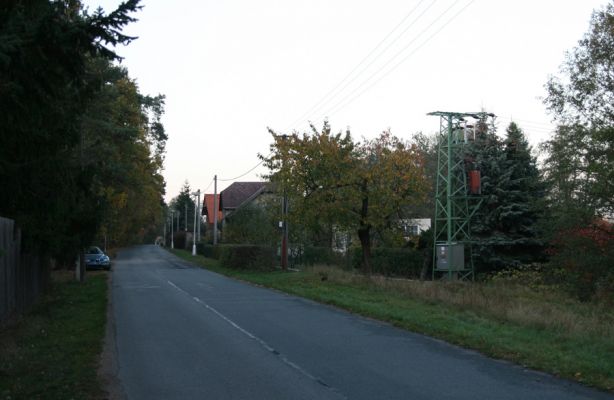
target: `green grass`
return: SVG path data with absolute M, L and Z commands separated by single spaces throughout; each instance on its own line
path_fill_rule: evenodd
M 74 281 L 72 272 L 53 272 L 50 292 L 29 312 L 14 325 L 0 332 L 0 399 L 105 399 L 103 390 L 97 376 L 98 363 L 103 343 L 106 319 L 107 293 L 107 278 L 105 272 L 88 272 L 86 283 L 80 284 Z
M 505 282 L 472 284 L 389 280 L 381 277 L 368 277 L 329 267 L 312 268 L 293 273 L 240 271 L 224 268 L 215 260 L 192 256 L 188 251 L 174 250 L 174 254 L 210 270 L 232 277 L 336 306 L 358 314 L 389 322 L 399 327 L 446 340 L 464 347 L 474 349 L 493 357 L 512 361 L 528 367 L 548 372 L 608 391 L 614 391 L 614 312 L 606 307 L 578 302 L 551 288 L 536 290 L 520 285 Z

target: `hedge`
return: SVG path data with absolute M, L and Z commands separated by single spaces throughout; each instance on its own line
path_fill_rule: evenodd
M 269 246 L 251 245 L 222 245 L 212 252 L 218 251 L 220 263 L 224 267 L 237 269 L 260 270 L 273 270 L 275 262 L 275 252 L 273 248 Z
M 293 249 L 290 252 L 290 264 L 295 265 L 311 266 L 316 264 L 335 265 L 341 266 L 345 265 L 345 257 L 343 253 L 334 252 L 330 247 L 321 247 L 305 246 L 305 247 Z
M 219 245 L 215 246 L 210 244 L 201 243 L 197 243 L 197 254 L 203 255 L 203 256 L 208 258 L 219 259 L 220 253 L 220 247 L 225 246 L 223 245 Z
M 372 248 L 370 261 L 372 273 L 388 276 L 396 276 L 410 278 L 419 278 L 423 263 L 424 256 L 421 251 L 412 249 L 382 248 Z M 362 267 L 362 248 L 353 248 L 351 254 L 352 258 L 351 263 L 353 267 L 358 269 Z

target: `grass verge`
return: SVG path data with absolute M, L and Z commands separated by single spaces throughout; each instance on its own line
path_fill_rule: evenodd
M 104 399 L 105 395 L 97 376 L 99 357 L 102 350 L 106 319 L 107 295 L 107 275 L 103 272 L 88 272 L 87 281 L 82 284 L 75 282 L 73 272 L 53 272 L 50 292 L 29 312 L 14 325 L 0 332 L 0 399 Z
M 362 315 L 389 322 L 395 326 L 442 339 L 461 346 L 474 349 L 493 357 L 503 359 L 609 391 L 614 392 L 614 313 L 607 308 L 575 301 L 552 289 L 534 290 L 526 286 L 503 282 L 473 284 L 392 280 L 379 277 L 369 277 L 329 267 L 316 267 L 294 273 L 242 271 L 221 267 L 216 260 L 192 256 L 188 251 L 172 250 L 176 255 L 218 273 L 336 306 Z

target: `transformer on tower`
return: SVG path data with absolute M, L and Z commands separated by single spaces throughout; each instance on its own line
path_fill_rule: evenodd
M 470 221 L 482 202 L 481 191 L 481 177 L 470 151 L 470 144 L 494 127 L 495 114 L 483 112 L 467 113 L 437 111 L 427 114 L 440 117 L 440 129 L 437 142 L 437 164 L 435 202 L 435 214 L 433 228 L 434 242 L 433 279 L 438 278 L 452 280 L 474 279 L 474 272 Z

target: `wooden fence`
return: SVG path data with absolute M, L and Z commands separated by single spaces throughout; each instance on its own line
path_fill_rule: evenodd
M 47 288 L 49 281 L 49 264 L 43 257 L 25 254 L 21 253 L 21 233 L 13 220 L 0 217 L 0 325 L 4 324 L 12 317 L 20 314 L 34 303 Z

